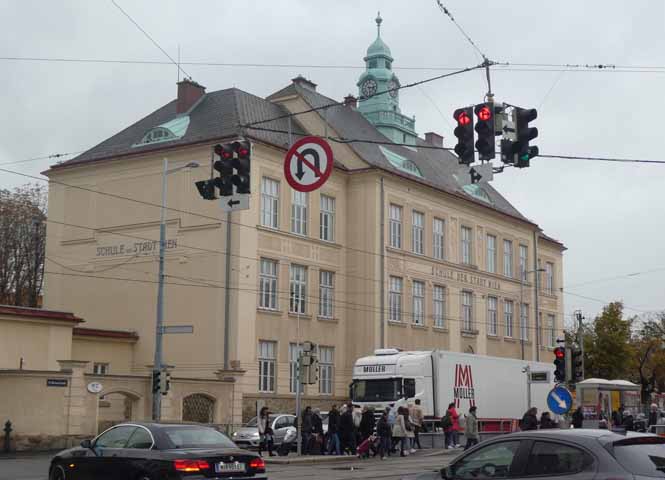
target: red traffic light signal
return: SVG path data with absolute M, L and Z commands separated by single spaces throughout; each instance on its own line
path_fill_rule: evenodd
M 554 354 L 557 359 L 563 359 L 565 356 L 565 349 L 562 347 L 558 347 L 554 349 Z
M 486 121 L 490 120 L 492 118 L 492 114 L 491 110 L 487 105 L 483 105 L 477 112 L 477 117 L 478 115 L 479 120 Z
M 454 134 L 457 138 L 458 142 L 454 148 L 455 153 L 458 155 L 458 160 L 459 164 L 471 165 L 474 161 L 474 148 L 473 111 L 473 107 L 465 107 L 454 110 L 453 117 L 458 124 L 454 130 Z
M 461 109 L 455 112 L 455 118 L 457 121 L 459 125 L 464 126 L 468 125 L 472 120 L 466 109 Z

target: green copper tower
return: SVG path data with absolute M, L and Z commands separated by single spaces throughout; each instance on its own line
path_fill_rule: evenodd
M 415 130 L 415 118 L 411 118 L 402 114 L 399 105 L 399 91 L 388 91 L 400 86 L 399 79 L 392 70 L 393 59 L 390 49 L 382 40 L 380 32 L 382 19 L 379 13 L 375 19 L 377 26 L 377 39 L 368 47 L 365 59 L 366 69 L 360 77 L 357 83 L 359 90 L 359 104 L 358 109 L 366 119 L 376 126 L 379 131 L 395 143 L 404 143 L 415 145 L 417 134 Z

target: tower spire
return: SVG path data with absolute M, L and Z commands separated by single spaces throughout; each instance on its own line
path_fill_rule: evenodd
M 380 30 L 382 21 L 383 21 L 380 15 L 380 10 L 378 13 L 377 11 L 377 16 L 375 20 L 375 21 L 377 25 L 377 37 L 380 37 Z

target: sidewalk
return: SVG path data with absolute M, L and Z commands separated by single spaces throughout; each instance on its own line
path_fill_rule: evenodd
M 266 464 L 282 465 L 295 464 L 312 464 L 327 463 L 361 461 L 357 456 L 353 455 L 306 455 L 298 457 L 294 452 L 288 456 L 278 457 L 280 456 L 270 457 L 264 457 Z M 411 456 L 418 457 L 447 456 L 455 456 L 462 452 L 462 449 L 447 450 L 443 449 L 427 449 L 421 450 Z

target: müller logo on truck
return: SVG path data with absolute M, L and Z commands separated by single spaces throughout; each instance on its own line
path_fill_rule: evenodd
M 454 401 L 456 408 L 459 408 L 462 400 L 468 400 L 469 404 L 469 407 L 475 406 L 475 392 L 473 382 L 472 370 L 470 365 L 456 364 L 455 368 L 454 389 L 453 387 Z
M 385 373 L 386 371 L 386 365 L 366 365 L 362 367 L 362 372 L 365 373 Z

